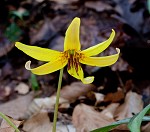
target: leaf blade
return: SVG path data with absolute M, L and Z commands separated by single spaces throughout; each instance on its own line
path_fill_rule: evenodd
M 126 124 L 130 122 L 131 118 L 128 118 L 121 120 L 113 123 L 107 126 L 90 131 L 92 132 L 107 132 L 118 126 L 122 124 Z M 146 116 L 144 117 L 143 117 L 142 121 L 150 121 L 150 116 Z
M 148 111 L 149 113 L 150 108 L 150 104 L 144 108 L 141 112 L 136 115 L 132 117 L 128 124 L 128 128 L 129 128 L 131 132 L 135 132 L 136 129 L 136 132 L 140 132 L 140 128 L 142 120 L 144 116 Z

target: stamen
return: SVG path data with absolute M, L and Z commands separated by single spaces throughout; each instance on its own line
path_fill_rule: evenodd
M 73 67 L 74 67 L 77 75 L 79 76 L 78 69 L 79 71 L 80 65 L 79 60 L 80 54 L 78 53 L 74 50 L 69 50 L 67 51 L 68 53 L 68 70 L 69 70 Z

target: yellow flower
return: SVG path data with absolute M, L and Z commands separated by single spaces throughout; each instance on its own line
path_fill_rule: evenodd
M 82 51 L 81 50 L 81 46 L 79 37 L 80 19 L 76 17 L 77 18 L 74 18 L 67 30 L 64 42 L 64 51 L 62 52 L 54 50 L 43 48 L 42 48 L 35 46 L 30 46 L 23 44 L 19 42 L 16 42 L 15 46 L 19 49 L 21 50 L 28 55 L 38 60 L 48 62 L 36 68 L 32 68 L 30 67 L 31 61 L 26 62 L 25 66 L 27 70 L 29 70 L 33 73 L 39 75 L 41 75 L 48 74 L 63 68 L 64 67 L 68 64 L 68 73 L 72 76 L 80 80 L 85 84 L 92 83 L 94 79 L 94 77 L 93 76 L 84 78 L 84 74 L 80 63 L 85 64 L 92 66 L 96 66 L 101 67 L 108 66 L 114 64 L 117 60 L 119 56 L 120 50 L 116 47 L 117 52 L 116 54 L 104 57 L 90 57 L 96 55 L 100 53 L 106 49 L 111 43 L 113 40 L 115 36 L 115 32 L 112 28 L 112 32 L 109 38 L 105 41 L 89 48 Z

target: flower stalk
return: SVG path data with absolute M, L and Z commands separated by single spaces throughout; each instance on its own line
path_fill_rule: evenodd
M 56 98 L 55 108 L 53 122 L 53 128 L 52 132 L 56 132 L 56 126 L 58 114 L 59 101 L 60 95 L 61 85 L 62 83 L 63 71 L 64 68 L 60 69 L 60 71 L 59 78 L 57 91 Z

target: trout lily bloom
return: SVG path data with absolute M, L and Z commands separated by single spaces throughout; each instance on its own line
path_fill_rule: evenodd
M 92 76 L 84 78 L 84 74 L 80 63 L 85 64 L 92 66 L 96 66 L 101 67 L 108 66 L 114 64 L 117 60 L 119 56 L 120 51 L 117 47 L 116 49 L 117 53 L 113 55 L 102 57 L 92 57 L 100 53 L 106 49 L 111 43 L 113 40 L 115 36 L 115 32 L 112 28 L 112 32 L 109 38 L 105 41 L 89 48 L 82 51 L 81 50 L 81 46 L 79 37 L 80 23 L 80 19 L 76 17 L 73 20 L 69 26 L 66 32 L 64 43 L 64 51 L 62 52 L 50 49 L 42 48 L 35 46 L 30 46 L 23 44 L 19 42 L 16 42 L 15 46 L 22 51 L 33 58 L 38 60 L 48 62 L 38 67 L 34 68 L 30 68 L 31 61 L 26 62 L 25 67 L 28 70 L 35 74 L 40 75 L 48 74 L 58 70 L 61 69 L 67 65 L 69 65 L 67 69 L 69 74 L 74 77 L 80 80 L 85 84 L 93 83 L 94 77 Z

